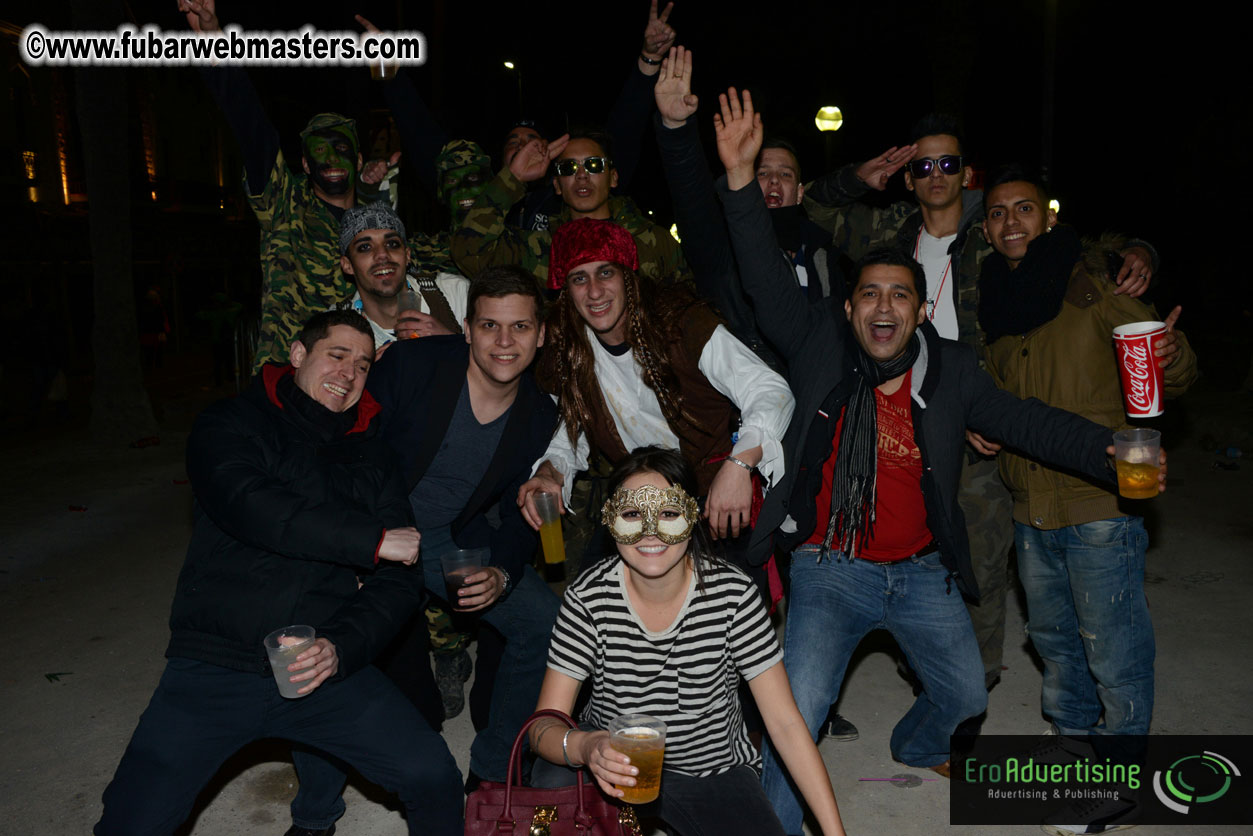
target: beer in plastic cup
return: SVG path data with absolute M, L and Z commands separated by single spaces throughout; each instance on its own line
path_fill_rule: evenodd
M 376 81 L 386 81 L 395 78 L 398 72 L 398 64 L 393 61 L 388 61 L 380 57 L 374 59 L 370 62 L 369 67 L 372 79 Z
M 565 558 L 564 540 L 562 532 L 559 507 L 561 500 L 560 495 L 551 493 L 535 493 L 532 498 L 542 523 L 539 529 L 545 564 L 558 564 L 564 562 Z
M 1146 321 L 1126 324 L 1116 327 L 1113 332 L 1126 412 L 1130 418 L 1146 418 L 1161 415 L 1163 411 L 1164 370 L 1160 367 L 1154 354 L 1157 341 L 1166 334 L 1166 324 L 1159 321 Z
M 441 567 L 445 580 L 448 602 L 456 608 L 460 608 L 460 600 L 457 593 L 463 586 L 467 585 L 467 579 L 480 571 L 486 565 L 490 555 L 490 548 L 456 550 L 440 555 Z
M 650 803 L 658 798 L 665 747 L 666 724 L 660 720 L 646 715 L 623 715 L 613 720 L 609 726 L 611 746 L 617 751 L 628 756 L 632 765 L 638 769 L 635 786 L 614 785 L 624 792 L 623 802 L 634 805 Z
M 307 625 L 291 625 L 274 631 L 267 635 L 263 641 L 280 694 L 286 698 L 299 698 L 309 695 L 297 693 L 299 689 L 308 685 L 308 681 L 291 682 L 290 677 L 307 671 L 303 670 L 293 673 L 287 669 L 289 665 L 297 661 L 297 656 L 311 646 L 316 637 L 314 628 Z
M 1128 499 L 1149 499 L 1157 496 L 1160 467 L 1159 453 L 1160 449 L 1160 432 L 1153 429 L 1138 429 L 1134 428 L 1114 433 L 1115 457 L 1119 494 Z

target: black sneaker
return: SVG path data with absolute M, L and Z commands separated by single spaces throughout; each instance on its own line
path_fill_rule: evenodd
M 1103 834 L 1133 828 L 1138 814 L 1138 804 L 1132 799 L 1120 796 L 1112 799 L 1083 799 L 1074 801 L 1057 811 L 1042 825 L 1042 829 L 1051 836 L 1077 836 L 1081 834 Z M 1062 824 L 1067 821 L 1080 822 L 1076 824 Z
M 284 836 L 333 836 L 336 829 L 334 824 L 325 829 L 312 829 L 300 827 L 294 824 L 285 832 Z
M 467 651 L 463 649 L 454 653 L 435 653 L 435 677 L 443 706 L 445 719 L 451 719 L 459 715 L 465 708 L 464 684 L 469 678 L 473 670 L 473 664 Z
M 822 738 L 845 742 L 859 739 L 859 732 L 857 727 L 837 712 L 832 712 L 823 726 L 821 733 Z

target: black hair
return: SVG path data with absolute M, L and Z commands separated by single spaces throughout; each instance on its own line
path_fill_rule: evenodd
M 306 321 L 298 338 L 307 351 L 311 351 L 317 342 L 327 337 L 332 327 L 340 325 L 346 325 L 368 337 L 372 348 L 374 343 L 374 335 L 370 325 L 365 318 L 354 310 L 329 310 L 315 314 Z
M 698 482 L 694 471 L 678 450 L 653 445 L 633 449 L 613 470 L 608 478 L 606 496 L 611 497 L 631 475 L 648 472 L 657 473 L 671 485 L 680 487 L 693 499 L 699 496 Z M 698 586 L 703 592 L 702 562 L 715 559 L 702 524 L 698 523 L 693 529 L 687 552 L 691 559 Z
M 796 165 L 797 169 L 796 175 L 799 183 L 801 176 L 799 155 L 794 145 L 788 140 L 784 138 L 775 136 L 776 137 L 767 137 L 762 144 L 755 161 L 755 167 L 761 166 L 762 152 L 768 149 L 781 149 L 790 153 Z
M 511 265 L 488 267 L 482 271 L 471 281 L 467 297 L 466 318 L 472 323 L 477 311 L 477 301 L 482 297 L 499 298 L 510 295 L 519 295 L 531 298 L 535 305 L 535 316 L 537 325 L 543 321 L 545 301 L 537 281 L 533 274 L 517 266 Z
M 873 250 L 857 262 L 854 274 L 854 288 L 859 281 L 864 270 L 872 266 L 882 265 L 903 267 L 909 270 L 913 277 L 915 289 L 918 295 L 920 305 L 926 300 L 926 281 L 924 269 L 919 262 L 906 253 L 896 248 L 885 247 Z
M 915 123 L 910 134 L 910 142 L 915 143 L 923 137 L 938 135 L 951 135 L 957 140 L 959 152 L 964 154 L 965 146 L 965 140 L 959 122 L 956 117 L 943 113 L 929 113 Z
M 612 167 L 613 153 L 613 144 L 611 136 L 606 132 L 602 130 L 589 129 L 587 130 L 575 130 L 570 132 L 569 139 L 571 142 L 578 139 L 583 139 L 595 142 L 601 149 L 603 153 L 610 161 L 610 167 Z
M 1026 182 L 1032 184 L 1037 189 L 1041 203 L 1047 208 L 1048 200 L 1048 192 L 1041 176 L 1034 170 L 1030 169 L 1019 163 L 1011 163 L 999 166 L 991 171 L 984 184 L 983 191 L 983 207 L 986 215 L 989 196 L 995 187 L 1012 182 Z

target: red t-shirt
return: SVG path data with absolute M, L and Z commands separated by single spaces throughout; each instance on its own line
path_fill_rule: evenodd
M 887 397 L 875 389 L 876 418 L 878 432 L 875 516 L 872 536 L 863 539 L 855 551 L 857 557 L 878 562 L 891 562 L 910 557 L 934 539 L 926 524 L 926 510 L 921 485 L 922 467 L 920 450 L 914 438 L 910 400 L 910 371 L 896 392 Z M 833 440 L 832 452 L 824 464 L 822 486 L 816 500 L 816 528 L 806 544 L 821 545 L 830 519 L 831 487 L 844 417 L 841 413 Z

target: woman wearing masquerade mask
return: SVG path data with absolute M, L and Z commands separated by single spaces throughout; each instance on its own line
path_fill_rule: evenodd
M 610 746 L 608 723 L 621 714 L 647 714 L 667 723 L 661 795 L 640 812 L 661 818 L 677 834 L 784 834 L 759 784 L 760 757 L 749 741 L 736 691 L 741 675 L 747 680 L 772 740 L 826 835 L 845 833 L 826 769 L 792 698 L 779 646 L 760 598 L 748 577 L 731 565 L 710 555 L 701 532 L 692 471 L 678 451 L 648 446 L 633 451 L 612 474 L 602 518 L 617 544 L 618 559 L 606 559 L 589 568 L 568 588 L 552 638 L 547 672 L 536 707 L 571 712 L 584 680 L 592 679 L 592 692 L 579 729 L 567 732 L 558 720 L 541 720 L 531 728 L 531 747 L 545 760 L 537 761 L 531 782 L 538 786 L 572 784 L 569 772 L 544 762 L 588 769 L 606 794 L 621 799 L 638 769 Z

